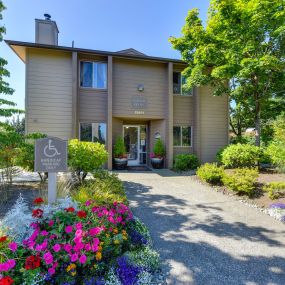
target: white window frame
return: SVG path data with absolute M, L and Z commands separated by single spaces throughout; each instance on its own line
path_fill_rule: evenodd
M 182 89 L 182 84 L 183 86 L 182 82 L 182 78 L 183 76 L 181 71 L 175 71 L 174 69 L 173 73 L 179 73 L 180 75 L 181 80 L 180 89 L 180 94 L 174 93 L 173 91 L 173 96 L 179 96 L 188 97 L 192 97 L 194 93 L 194 88 L 192 88 L 192 92 L 189 94 L 183 94 Z
M 88 122 L 90 121 L 86 122 L 82 121 L 83 122 L 79 122 L 78 135 L 79 140 L 81 141 L 81 124 L 91 124 L 91 130 L 93 131 L 92 124 L 105 124 L 106 126 L 106 140 L 105 145 L 107 148 L 107 131 L 108 131 L 107 127 L 108 127 L 106 122 Z M 94 142 L 93 139 L 94 135 L 93 137 L 93 132 L 92 133 L 92 142 Z
M 108 90 L 108 63 L 105 61 L 96 61 L 84 60 L 80 60 L 79 63 L 79 86 L 81 89 L 104 90 Z M 92 84 L 93 86 L 94 73 L 94 69 L 93 64 L 96 63 L 101 63 L 106 64 L 107 68 L 106 73 L 107 82 L 106 80 L 106 88 L 101 88 L 93 87 L 87 87 L 81 86 L 81 63 L 92 63 Z
M 175 145 L 173 145 L 173 147 L 182 148 L 187 148 L 192 147 L 193 143 L 193 127 L 190 125 L 173 125 L 173 128 L 175 127 L 179 127 L 180 129 L 180 144 L 179 146 Z M 190 127 L 191 129 L 191 134 L 190 145 L 188 146 L 184 146 L 182 145 L 183 143 L 182 128 L 184 127 Z M 173 134 L 173 130 L 172 131 L 172 136 L 174 136 Z

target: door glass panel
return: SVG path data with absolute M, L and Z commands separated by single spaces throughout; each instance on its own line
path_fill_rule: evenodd
M 138 158 L 138 127 L 133 127 L 129 126 L 131 127 L 124 127 L 124 140 L 127 152 L 127 156 L 128 160 L 137 160 Z

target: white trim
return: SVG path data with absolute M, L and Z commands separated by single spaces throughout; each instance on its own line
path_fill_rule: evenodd
M 96 61 L 97 60 L 92 61 L 88 60 L 79 60 L 79 87 L 80 89 L 98 90 L 102 90 L 107 91 L 108 89 L 108 63 L 105 61 L 100 60 Z M 106 88 L 101 88 L 93 87 L 87 87 L 81 86 L 81 62 L 86 63 L 92 63 L 92 84 L 93 86 L 94 71 L 93 64 L 95 63 L 99 63 L 106 64 L 107 67 L 106 72 L 107 70 L 106 75 L 107 80 L 106 84 Z

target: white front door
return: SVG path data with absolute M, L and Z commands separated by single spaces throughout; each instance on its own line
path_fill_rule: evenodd
M 124 141 L 126 148 L 127 152 L 128 164 L 129 166 L 133 166 L 146 164 L 147 148 L 147 140 L 146 136 L 147 134 L 147 130 L 145 125 L 124 125 L 123 128 L 123 133 Z

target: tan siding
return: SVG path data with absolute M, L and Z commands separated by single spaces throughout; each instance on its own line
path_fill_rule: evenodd
M 113 74 L 113 116 L 143 118 L 163 118 L 165 114 L 165 110 L 167 106 L 168 95 L 167 68 L 167 64 L 145 62 L 141 61 L 135 61 L 118 59 L 114 59 Z M 147 100 L 147 104 L 146 108 L 143 108 L 144 114 L 142 115 L 134 115 L 135 110 L 141 110 L 132 107 L 132 99 L 137 96 L 141 96 Z M 141 93 L 137 91 L 137 87 L 140 83 L 144 85 L 144 91 Z
M 193 153 L 192 148 L 193 147 L 174 147 L 173 149 L 173 153 L 174 157 L 174 159 L 176 155 L 181 154 L 186 154 Z
M 123 121 L 119 119 L 115 118 L 113 118 L 113 144 L 115 143 L 117 138 L 123 136 Z
M 102 90 L 82 89 L 80 87 L 79 92 L 78 105 L 79 117 L 79 121 L 100 122 L 107 122 L 107 109 L 108 95 L 106 90 Z
M 173 124 L 176 125 L 192 125 L 193 123 L 193 97 L 191 96 L 174 96 L 174 107 Z
M 214 161 L 217 151 L 228 143 L 228 100 L 227 96 L 221 96 L 217 97 L 213 96 L 210 87 L 201 87 L 199 92 L 200 100 L 200 131 L 201 137 L 200 141 L 201 153 L 201 162 Z
M 27 74 L 26 85 L 27 83 L 26 105 L 27 133 L 38 132 L 44 133 L 51 136 L 56 136 L 65 139 L 71 138 L 72 134 L 72 79 L 71 54 L 65 52 L 42 50 L 36 50 L 30 49 L 28 52 Z

